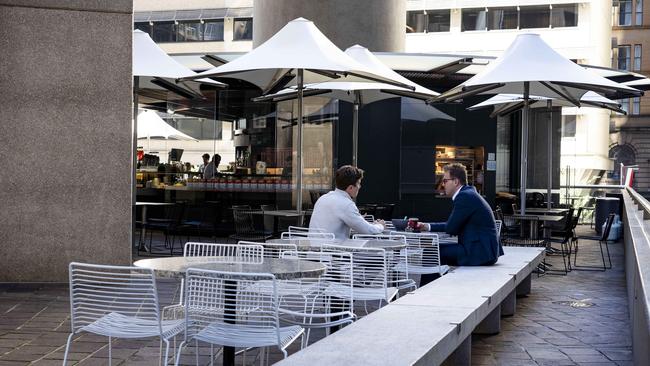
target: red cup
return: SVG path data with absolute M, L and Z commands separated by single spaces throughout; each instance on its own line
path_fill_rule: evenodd
M 419 219 L 417 218 L 409 218 L 407 224 L 407 228 L 411 231 L 415 232 L 419 232 L 418 223 L 419 223 Z

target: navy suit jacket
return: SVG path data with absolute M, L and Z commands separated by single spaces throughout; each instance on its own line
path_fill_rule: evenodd
M 447 221 L 440 223 L 430 223 L 431 231 L 443 231 L 452 235 L 458 235 L 458 241 L 462 248 L 462 253 L 457 260 L 459 265 L 464 266 L 492 265 L 497 262 L 498 257 L 504 253 L 497 237 L 495 219 L 489 205 L 477 192 L 473 186 L 463 186 L 454 199 L 452 212 Z

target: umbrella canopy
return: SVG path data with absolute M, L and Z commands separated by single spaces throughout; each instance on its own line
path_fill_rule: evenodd
M 158 115 L 155 111 L 148 110 L 144 110 L 138 114 L 138 120 L 137 133 L 138 139 L 145 138 L 156 138 L 154 137 L 169 139 L 198 141 L 198 140 L 172 127 L 161 118 Z
M 353 153 L 352 162 L 356 167 L 358 152 L 358 115 L 360 106 L 382 100 L 402 96 L 421 99 L 428 99 L 440 95 L 413 82 L 398 74 L 383 63 L 366 48 L 359 45 L 355 45 L 346 49 L 345 53 L 358 62 L 367 70 L 384 78 L 406 85 L 411 86 L 413 90 L 406 89 L 398 86 L 379 82 L 372 82 L 356 80 L 352 80 L 348 77 L 343 77 L 339 80 L 308 84 L 304 88 L 304 96 L 310 96 L 317 95 L 354 103 L 353 118 Z M 254 99 L 259 101 L 266 100 L 278 101 L 296 99 L 298 93 L 295 87 L 291 87 L 274 94 Z
M 326 81 L 336 77 L 346 76 L 346 81 L 353 81 L 368 80 L 384 82 L 411 90 L 415 87 L 395 81 L 391 78 L 376 74 L 369 70 L 342 51 L 335 45 L 309 20 L 302 18 L 297 18 L 286 25 L 279 31 L 265 42 L 246 54 L 232 61 L 218 67 L 203 72 L 194 77 L 181 79 L 191 79 L 203 77 L 229 77 L 247 81 L 261 88 L 265 94 L 277 86 L 299 85 L 294 70 L 304 70 L 302 85 Z
M 495 109 L 491 116 L 500 115 L 507 115 L 523 108 L 524 100 L 522 94 L 500 94 L 468 108 L 468 110 L 474 110 L 494 106 Z M 580 100 L 583 107 L 594 107 L 608 109 L 625 115 L 625 111 L 621 109 L 620 103 L 602 96 L 592 91 L 588 91 Z M 529 98 L 529 106 L 532 108 L 548 108 L 547 101 L 551 101 L 551 107 L 573 107 L 573 104 L 565 100 L 560 100 L 544 97 L 531 95 Z
M 455 118 L 424 102 L 425 101 L 407 98 L 402 98 L 401 103 L 401 120 L 424 122 L 435 120 L 440 120 L 455 121 Z
M 565 100 L 570 102 L 576 106 L 580 106 L 580 98 L 588 91 L 595 91 L 616 98 L 643 95 L 639 90 L 615 82 L 589 71 L 559 54 L 543 41 L 538 34 L 520 34 L 502 55 L 492 62 L 481 72 L 460 85 L 453 88 L 434 99 L 438 101 L 454 101 L 470 95 L 483 94 L 522 94 L 526 82 L 529 86 L 529 95 L 533 95 Z
M 545 43 L 538 34 L 520 34 L 504 53 L 483 70 L 462 84 L 433 99 L 448 102 L 458 100 L 468 96 L 480 94 L 523 94 L 521 150 L 520 209 L 525 212 L 526 203 L 525 199 L 527 167 L 528 117 L 530 95 L 568 101 L 575 106 L 580 106 L 580 100 L 587 91 L 594 91 L 619 98 L 642 95 L 641 91 L 612 81 L 587 70 L 562 56 Z
M 228 77 L 247 81 L 261 88 L 264 94 L 289 85 L 296 85 L 298 93 L 297 162 L 297 210 L 302 211 L 302 186 L 303 164 L 302 160 L 303 142 L 303 96 L 305 84 L 325 81 L 343 76 L 349 81 L 357 80 L 378 81 L 412 90 L 413 86 L 397 82 L 384 76 L 375 74 L 343 52 L 336 46 L 310 21 L 303 18 L 299 18 L 290 22 L 265 42 L 246 54 L 232 61 L 201 73 L 194 77 L 180 78 L 186 80 L 207 77 Z
M 133 35 L 133 75 L 139 77 L 140 87 L 144 87 L 158 89 L 165 89 L 190 98 L 200 96 L 199 84 L 195 83 L 187 82 L 176 83 L 176 80 L 183 77 L 194 76 L 195 72 L 177 62 L 166 53 L 152 40 L 148 34 L 139 30 L 134 30 Z M 225 84 L 209 79 L 201 79 L 196 81 L 198 82 L 218 87 L 225 87 Z

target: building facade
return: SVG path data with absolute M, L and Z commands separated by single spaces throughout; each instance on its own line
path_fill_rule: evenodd
M 610 156 L 619 167 L 621 163 L 627 165 L 639 165 L 639 170 L 636 175 L 635 188 L 646 196 L 650 191 L 650 137 L 650 96 L 623 100 L 623 108 L 629 113 L 625 115 L 616 115 L 612 117 L 611 130 Z M 641 74 L 646 76 L 650 75 L 650 11 L 643 0 L 619 0 L 613 3 L 612 12 L 612 54 L 611 67 Z M 615 168 L 614 175 L 619 172 Z

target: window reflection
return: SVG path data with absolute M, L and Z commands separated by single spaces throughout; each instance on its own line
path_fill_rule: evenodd
M 174 22 L 155 22 L 153 28 L 153 32 L 152 37 L 153 41 L 159 43 L 172 42 L 176 42 L 176 35 L 175 26 Z
M 547 4 L 543 6 L 522 6 L 520 9 L 520 29 L 533 28 L 548 28 L 550 23 L 550 8 Z
M 577 26 L 578 12 L 578 4 L 565 4 L 563 5 L 553 5 L 552 12 L 551 26 L 555 28 L 556 27 L 573 27 Z
M 233 23 L 233 40 L 252 40 L 253 28 L 253 18 L 241 18 L 239 19 L 235 19 Z
M 202 25 L 199 21 L 193 21 L 189 22 L 179 22 L 177 25 L 177 42 L 184 42 L 199 41 L 203 40 L 203 36 Z
M 462 31 L 486 30 L 487 26 L 487 12 L 485 8 L 477 8 L 473 9 L 462 9 Z
M 517 29 L 518 25 L 518 12 L 516 7 L 504 7 L 502 8 L 489 8 L 488 16 L 489 18 L 488 29 L 492 30 L 509 29 Z
M 407 29 L 407 33 L 424 33 L 426 25 L 426 14 L 422 11 L 408 11 L 407 14 L 406 25 Z
M 223 20 L 204 20 L 204 41 L 224 41 L 224 24 Z

